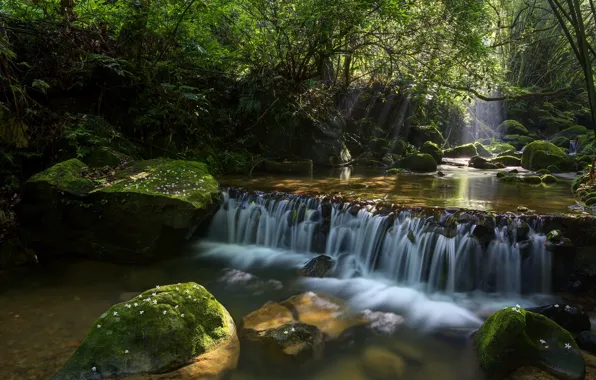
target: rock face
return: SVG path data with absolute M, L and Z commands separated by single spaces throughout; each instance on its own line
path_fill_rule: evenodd
M 328 256 L 324 255 L 320 255 L 315 258 L 311 260 L 302 268 L 298 272 L 299 275 L 307 277 L 325 277 L 327 273 L 333 269 L 334 263 L 332 258 Z
M 363 325 L 367 323 L 366 319 L 351 314 L 340 301 L 328 297 L 309 292 L 291 298 L 281 303 L 269 302 L 256 311 L 249 314 L 243 318 L 239 335 L 243 347 L 241 360 L 249 362 L 263 372 L 297 370 L 312 362 L 322 358 L 325 342 L 339 338 L 345 331 L 353 327 Z
M 573 164 L 573 163 L 560 148 L 549 142 L 545 141 L 534 141 L 525 147 L 522 157 L 522 165 L 525 169 L 534 170 L 545 169 L 552 165 L 554 165 L 560 168 L 569 169 Z
M 585 365 L 582 355 L 570 333 L 545 316 L 524 310 L 518 307 L 507 307 L 491 315 L 475 334 L 474 339 L 477 350 L 481 368 L 488 375 L 498 377 L 523 366 L 537 367 L 559 378 L 572 379 L 583 379 L 585 375 Z
M 84 178 L 85 164 L 75 159 L 58 164 L 30 178 L 25 184 L 22 202 L 18 211 L 19 221 L 23 229 L 24 241 L 28 242 L 32 247 L 48 254 L 67 254 L 83 256 L 104 260 L 135 263 L 155 260 L 170 252 L 174 251 L 190 237 L 200 223 L 208 218 L 214 210 L 219 196 L 218 184 L 209 173 L 205 165 L 198 162 L 161 159 L 133 162 L 103 178 L 91 179 Z
M 52 380 L 86 380 L 97 374 L 104 378 L 116 377 L 125 378 L 162 379 L 218 379 L 237 366 L 239 347 L 233 320 L 225 308 L 203 287 L 193 282 L 176 285 L 168 285 L 146 291 L 128 302 L 114 305 L 95 322 L 80 346 Z

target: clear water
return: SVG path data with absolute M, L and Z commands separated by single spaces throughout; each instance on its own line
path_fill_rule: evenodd
M 218 179 L 222 185 L 242 187 L 264 191 L 280 191 L 292 193 L 333 194 L 340 194 L 344 196 L 369 200 L 382 199 L 398 204 L 424 206 L 455 207 L 498 212 L 516 212 L 518 206 L 524 206 L 541 214 L 570 213 L 569 206 L 575 204 L 570 188 L 572 173 L 559 175 L 560 183 L 548 186 L 544 185 L 510 184 L 499 182 L 496 177 L 497 170 L 482 170 L 466 167 L 456 167 L 442 164 L 438 169 L 447 175 L 439 178 L 436 174 L 400 174 L 396 176 L 385 176 L 385 170 L 359 167 L 349 167 L 338 169 L 316 170 L 313 177 L 294 177 L 260 174 L 255 173 L 251 178 L 240 176 L 225 176 Z M 519 167 L 515 167 L 520 171 L 520 175 L 527 175 L 531 173 Z M 453 160 L 463 164 L 467 159 Z
M 526 260 L 520 258 L 511 225 L 495 227 L 493 241 L 486 249 L 478 246 L 470 236 L 474 224 L 460 224 L 453 239 L 444 237 L 427 221 L 402 213 L 393 220 L 361 210 L 353 215 L 341 207 L 332 209 L 329 239 L 322 241 L 318 235 L 322 213 L 320 201 L 308 198 L 288 198 L 273 202 L 262 199 L 245 197 L 240 199 L 229 199 L 214 217 L 207 237 L 192 244 L 182 258 L 146 267 L 114 265 L 89 261 L 63 261 L 3 278 L 0 290 L 0 337 L 0 379 L 47 379 L 61 367 L 83 338 L 95 319 L 112 304 L 123 301 L 154 285 L 191 281 L 203 284 L 230 311 L 236 322 L 268 301 L 280 301 L 306 290 L 330 294 L 345 300 L 352 309 L 390 312 L 406 317 L 406 324 L 392 337 L 367 336 L 349 346 L 327 352 L 322 365 L 293 378 L 306 379 L 369 379 L 363 368 L 363 354 L 369 347 L 379 347 L 391 351 L 399 344 L 405 344 L 423 355 L 419 364 L 408 364 L 404 379 L 480 379 L 475 358 L 464 338 L 491 312 L 508 305 L 534 306 L 548 302 L 550 259 L 542 244 L 544 237 L 538 229 L 529 233 L 535 248 Z M 335 278 L 296 278 L 296 270 L 317 255 L 320 250 L 336 259 Z M 255 374 L 250 365 L 237 369 L 232 379 L 280 378 Z M 241 273 L 224 269 L 233 267 Z

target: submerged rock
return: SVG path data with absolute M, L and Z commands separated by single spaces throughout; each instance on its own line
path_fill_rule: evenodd
M 320 255 L 315 258 L 311 260 L 302 268 L 298 272 L 299 275 L 307 277 L 324 277 L 333 269 L 334 263 L 333 259 L 331 257 L 324 255 Z
M 362 355 L 362 363 L 364 372 L 372 379 L 384 380 L 385 379 L 398 379 L 404 376 L 406 368 L 406 363 L 404 359 L 392 352 L 382 347 L 370 346 L 365 348 Z
M 210 216 L 220 195 L 218 185 L 204 164 L 197 162 L 162 159 L 134 162 L 96 178 L 87 175 L 85 165 L 74 158 L 58 164 L 32 177 L 25 183 L 23 196 L 18 215 L 23 230 L 24 240 L 35 249 L 46 254 L 68 254 L 91 257 L 96 259 L 123 262 L 146 262 L 170 255 L 191 236 L 199 224 Z
M 498 377 L 523 366 L 537 367 L 548 372 L 556 377 L 570 379 L 583 379 L 585 375 L 585 365 L 582 355 L 570 333 L 545 316 L 516 307 L 507 307 L 491 315 L 475 334 L 474 339 L 482 370 L 491 376 Z
M 128 302 L 114 305 L 95 322 L 77 350 L 52 380 L 86 380 L 96 373 L 102 377 L 135 378 L 142 375 L 155 374 L 155 379 L 219 379 L 236 367 L 239 353 L 239 345 L 233 320 L 225 308 L 203 287 L 194 283 L 163 286 L 146 291 Z

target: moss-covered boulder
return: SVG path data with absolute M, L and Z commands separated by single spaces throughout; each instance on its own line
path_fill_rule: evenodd
M 553 144 L 561 148 L 569 148 L 570 146 L 570 141 L 567 137 L 561 136 L 560 136 L 553 138 L 551 141 Z
M 503 137 L 503 141 L 512 145 L 516 148 L 514 149 L 520 150 L 530 143 L 534 141 L 534 138 L 528 136 L 518 135 L 507 135 Z
M 553 134 L 553 138 L 562 137 L 564 137 L 568 139 L 573 139 L 579 136 L 584 135 L 588 135 L 589 131 L 586 127 L 579 125 L 576 125 L 572 126 L 562 130 L 554 135 Z
M 235 368 L 239 353 L 239 346 L 234 323 L 226 309 L 203 287 L 195 283 L 161 286 L 144 292 L 138 296 L 124 303 L 116 304 L 95 321 L 81 344 L 60 371 L 51 380 L 86 380 L 95 375 L 105 378 L 117 377 L 124 378 L 138 375 L 171 373 L 181 369 L 195 374 L 195 378 L 206 378 L 207 373 L 201 374 L 197 369 L 212 370 L 220 378 L 227 372 Z M 218 355 L 219 363 L 212 357 L 211 368 L 205 368 L 204 358 L 221 348 L 228 348 Z M 182 378 L 171 375 L 168 379 Z
M 74 159 L 56 165 L 30 178 L 24 185 L 23 197 L 18 214 L 25 242 L 42 255 L 65 254 L 83 256 L 112 261 L 137 263 L 155 260 L 173 254 L 193 233 L 199 224 L 207 219 L 214 210 L 220 195 L 218 185 L 204 164 L 198 162 L 161 159 L 133 162 L 113 171 L 88 171 L 82 162 Z
M 501 378 L 509 372 L 523 366 L 528 365 L 540 368 L 552 374 L 557 378 L 574 379 L 583 379 L 585 375 L 585 364 L 581 353 L 570 333 L 545 316 L 527 311 L 518 306 L 505 308 L 491 315 L 475 334 L 474 339 L 477 350 L 481 368 L 490 378 Z
M 444 151 L 444 157 L 453 158 L 470 157 L 477 156 L 478 154 L 477 150 L 475 145 L 470 143 L 471 144 L 466 144 L 455 147 Z
M 472 167 L 479 169 L 496 169 L 504 166 L 500 164 L 496 164 L 491 162 L 484 158 L 479 156 L 473 156 L 469 161 L 469 166 Z
M 85 162 L 88 166 L 93 167 L 113 166 L 117 166 L 131 160 L 129 156 L 122 153 L 116 151 L 108 147 L 101 147 L 96 149 L 95 149 L 86 157 Z
M 516 151 L 515 147 L 513 145 L 506 143 L 494 142 L 486 146 L 486 149 L 490 152 L 498 155 L 505 152 L 512 151 Z
M 558 182 L 558 179 L 552 175 L 550 174 L 544 174 L 546 175 L 542 175 L 541 179 L 543 184 L 553 184 Z
M 492 157 L 492 153 L 481 143 L 479 142 L 474 143 L 474 145 L 476 148 L 477 154 L 482 157 Z
M 432 156 L 429 154 L 421 153 L 423 154 L 417 154 L 411 155 L 399 161 L 396 165 L 402 168 L 408 169 L 414 172 L 419 172 L 423 173 L 428 172 L 433 172 L 437 170 L 437 164 Z
M 523 153 L 514 149 L 510 150 L 508 150 L 498 154 L 497 157 L 507 156 L 511 156 L 516 157 L 521 159 Z
M 542 181 L 541 177 L 531 175 L 533 176 L 526 176 L 520 177 L 521 181 L 522 182 L 528 184 L 536 185 L 537 184 L 541 184 L 542 182 Z
M 441 146 L 444 144 L 445 140 L 442 134 L 436 127 L 432 126 L 412 126 L 409 132 L 408 138 L 408 142 L 412 144 L 417 147 L 421 147 L 427 141 L 432 142 Z
M 523 153 L 522 160 L 522 167 L 531 170 L 537 170 L 547 168 L 552 165 L 555 165 L 561 168 L 570 168 L 573 164 L 572 160 L 558 147 L 551 143 L 546 141 L 535 141 L 526 146 Z
M 496 164 L 500 164 L 506 167 L 521 166 L 521 159 L 513 156 L 499 156 L 489 161 L 492 163 Z
M 442 162 L 443 154 L 442 150 L 440 148 L 437 144 L 430 141 L 426 141 L 420 149 L 420 152 L 423 153 L 431 155 L 437 164 L 439 164 Z
M 513 120 L 506 120 L 500 124 L 497 128 L 497 132 L 498 132 L 502 135 L 524 135 L 524 136 L 528 135 L 528 131 L 520 122 Z
M 561 169 L 557 166 L 555 165 L 550 165 L 545 169 L 548 170 L 551 174 L 554 173 L 561 173 Z

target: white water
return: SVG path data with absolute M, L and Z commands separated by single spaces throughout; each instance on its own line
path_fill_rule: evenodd
M 410 324 L 423 329 L 447 327 L 477 326 L 481 320 L 469 308 L 482 313 L 491 311 L 508 304 L 521 303 L 525 306 L 535 306 L 533 302 L 521 297 L 522 289 L 530 293 L 548 293 L 550 289 L 551 258 L 544 245 L 544 235 L 530 231 L 528 238 L 531 247 L 529 255 L 524 259 L 516 240 L 516 223 L 495 228 L 492 241 L 485 248 L 472 234 L 475 227 L 473 223 L 461 223 L 450 233 L 441 233 L 444 228 L 429 220 L 411 216 L 408 212 L 401 212 L 393 217 L 374 215 L 374 209 L 349 210 L 350 205 L 332 206 L 328 238 L 321 234 L 324 210 L 320 199 L 294 196 L 274 199 L 244 194 L 235 200 L 224 193 L 224 204 L 214 217 L 210 232 L 210 242 L 203 242 L 200 246 L 201 256 L 223 260 L 229 265 L 244 271 L 270 269 L 289 270 L 297 269 L 321 252 L 334 258 L 336 265 L 334 270 L 336 278 L 304 279 L 303 284 L 306 288 L 334 294 L 348 300 L 355 308 L 389 311 L 404 315 Z

